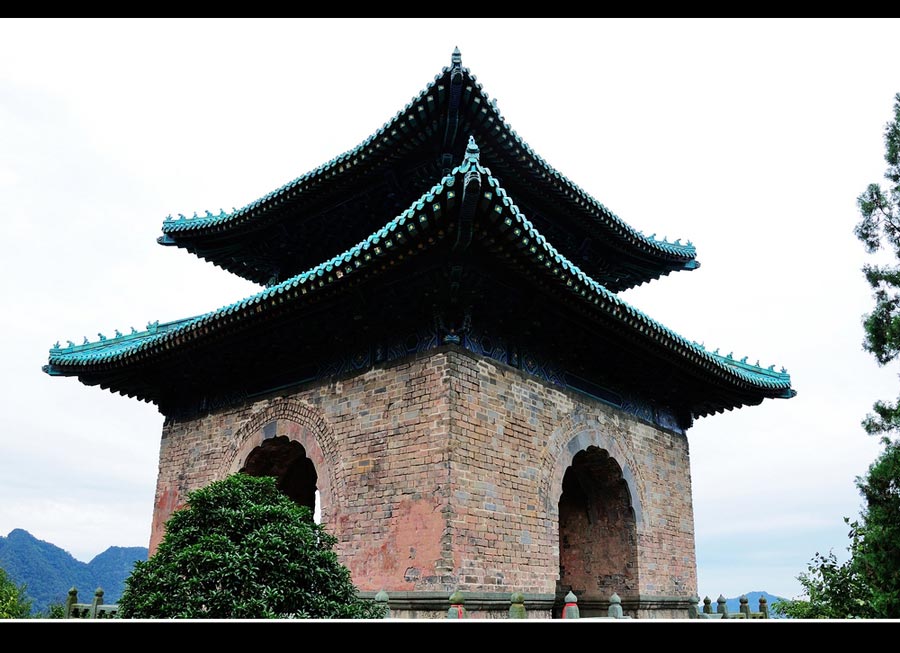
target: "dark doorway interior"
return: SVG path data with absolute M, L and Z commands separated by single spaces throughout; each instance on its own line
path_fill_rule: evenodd
M 582 613 L 590 609 L 591 602 L 598 601 L 605 603 L 614 592 L 623 597 L 637 595 L 637 540 L 636 527 L 630 492 L 619 465 L 605 450 L 592 446 L 577 453 L 564 476 L 559 508 L 560 575 L 557 584 L 557 601 L 561 610 L 563 597 L 570 590 L 576 594 Z
M 250 453 L 241 472 L 256 476 L 275 476 L 278 488 L 298 504 L 308 507 L 317 515 L 317 474 L 314 464 L 307 456 L 303 445 L 284 436 L 267 439 Z

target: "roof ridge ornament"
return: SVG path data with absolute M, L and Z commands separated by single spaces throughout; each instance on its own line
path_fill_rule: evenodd
M 463 73 L 461 63 L 461 55 L 457 46 L 454 50 L 451 60 L 452 64 L 449 73 L 449 95 L 447 107 L 447 118 L 442 145 L 441 165 L 443 176 L 449 174 L 453 165 L 453 146 L 456 141 L 458 132 L 460 108 L 463 82 Z
M 469 137 L 465 155 L 466 160 L 478 165 L 480 159 L 480 150 L 475 140 L 474 135 L 469 134 Z
M 470 134 L 465 155 L 465 165 L 459 170 L 466 170 L 463 180 L 463 185 L 459 218 L 457 226 L 457 237 L 452 249 L 455 254 L 464 252 L 471 243 L 473 235 L 473 226 L 477 205 L 481 195 L 482 180 L 479 163 L 479 149 L 474 137 Z M 457 295 L 459 278 L 451 282 L 451 293 L 454 302 Z M 461 275 L 461 268 L 458 261 L 452 268 Z

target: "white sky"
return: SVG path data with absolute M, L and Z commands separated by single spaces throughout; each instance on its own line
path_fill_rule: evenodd
M 449 61 L 454 45 L 512 126 L 548 162 L 639 230 L 695 242 L 702 266 L 624 293 L 624 298 L 670 328 L 713 349 L 787 367 L 799 396 L 702 419 L 689 431 L 700 594 L 732 596 L 755 589 L 793 597 L 801 591 L 795 578 L 816 551 L 843 553 L 848 540 L 842 516 L 857 516 L 861 500 L 853 484 L 879 450 L 858 424 L 876 399 L 897 396 L 896 368 L 881 368 L 861 348 L 861 316 L 871 308 L 870 292 L 859 270 L 867 257 L 851 231 L 857 220 L 855 199 L 868 183 L 883 181 L 883 130 L 900 84 L 896 47 L 899 20 L 685 20 L 521 19 L 331 20 L 0 20 L 0 203 L 3 228 L 0 393 L 0 536 L 21 527 L 86 561 L 109 546 L 148 545 L 162 418 L 153 406 L 40 372 L 52 344 L 183 317 L 220 307 L 258 288 L 184 252 L 155 244 L 165 215 L 241 206 L 362 142 L 417 94 Z

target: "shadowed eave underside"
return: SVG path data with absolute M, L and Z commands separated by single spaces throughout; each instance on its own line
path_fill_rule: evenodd
M 655 359 L 662 370 L 674 365 L 707 387 L 725 389 L 728 400 L 707 399 L 690 407 L 694 417 L 759 402 L 764 398 L 789 398 L 795 395 L 788 373 L 755 365 L 710 351 L 677 334 L 619 298 L 563 256 L 531 223 L 488 169 L 480 165 L 478 147 L 471 141 L 464 161 L 403 212 L 355 246 L 306 271 L 247 298 L 202 315 L 165 324 L 153 323 L 147 330 L 78 345 L 70 341 L 67 347 L 54 346 L 49 353 L 49 364 L 42 369 L 50 375 L 92 377 L 94 381 L 123 394 L 154 402 L 154 392 L 136 391 L 125 382 L 105 383 L 103 377 L 123 379 L 122 370 L 177 360 L 211 341 L 222 343 L 229 333 L 249 333 L 267 320 L 267 316 L 289 312 L 300 315 L 326 291 L 340 295 L 359 278 L 377 278 L 393 265 L 412 265 L 413 254 L 436 247 L 435 231 L 466 224 L 465 210 L 480 229 L 472 231 L 489 246 L 485 251 L 502 252 L 501 258 L 527 270 L 530 278 L 549 288 L 559 300 L 577 306 L 605 329 L 623 334 Z

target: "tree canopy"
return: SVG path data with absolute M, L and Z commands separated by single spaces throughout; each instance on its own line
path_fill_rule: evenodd
M 4 570 L 0 567 L 0 619 L 21 619 L 29 617 L 31 612 L 31 601 L 27 598 L 24 584 L 21 586 L 16 585 L 8 576 Z
M 333 549 L 336 539 L 314 522 L 310 509 L 297 504 L 277 489 L 275 478 L 236 474 L 188 494 L 188 507 L 175 512 L 167 522 L 165 536 L 152 558 L 136 563 L 119 604 L 121 618 L 371 618 L 382 616 L 374 602 L 359 599 L 348 569 L 340 564 Z
M 869 254 L 885 248 L 900 261 L 900 92 L 895 96 L 894 119 L 886 125 L 884 134 L 885 152 L 884 158 L 888 165 L 884 176 L 889 183 L 886 189 L 877 184 L 870 184 L 857 200 L 861 218 L 855 229 L 856 235 L 864 244 Z M 896 263 L 889 265 L 867 264 L 862 270 L 874 293 L 875 308 L 864 320 L 865 339 L 863 345 L 881 365 L 894 361 L 900 353 L 900 265 Z M 874 435 L 896 433 L 900 425 L 900 407 L 897 402 L 876 401 L 873 414 L 869 414 L 862 424 L 867 432 Z

